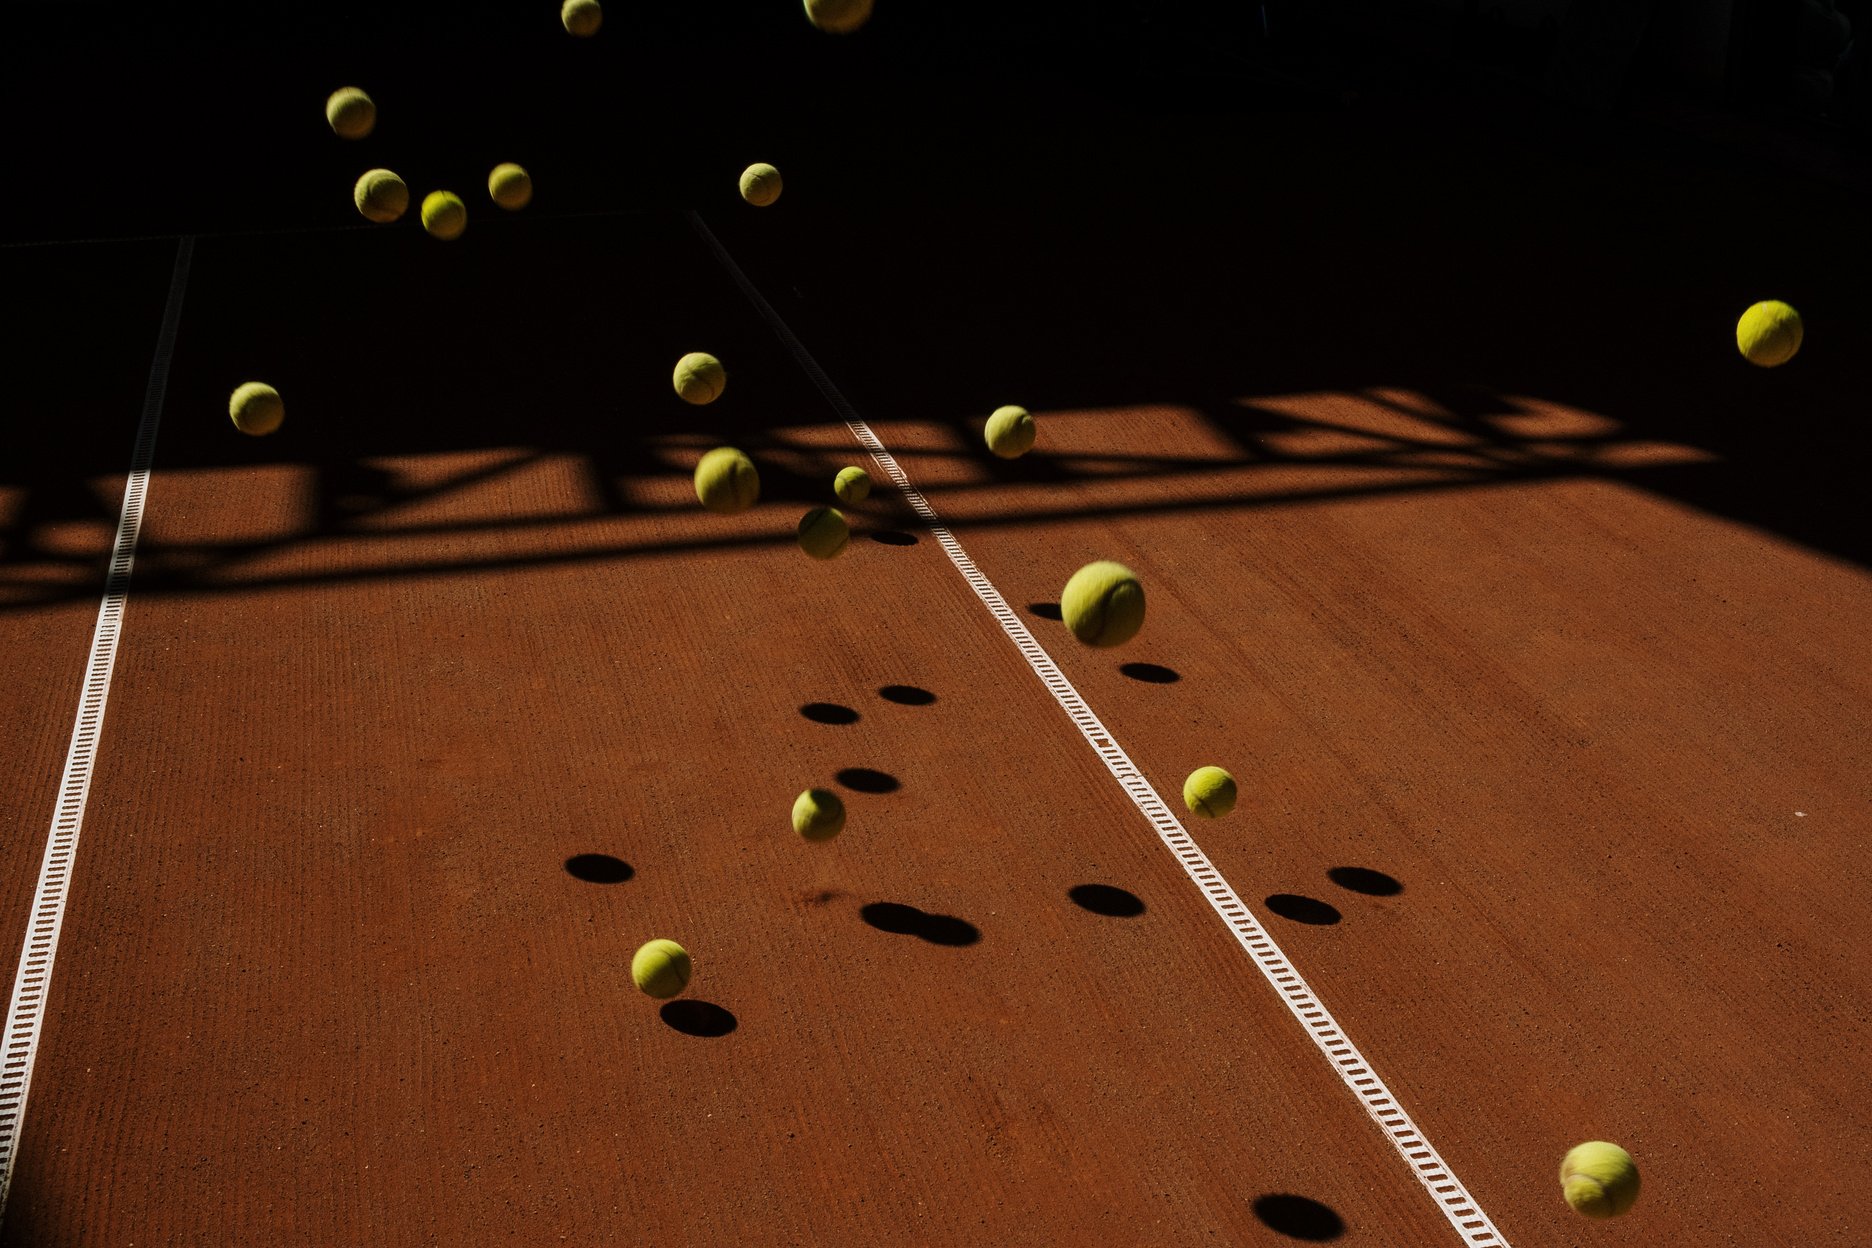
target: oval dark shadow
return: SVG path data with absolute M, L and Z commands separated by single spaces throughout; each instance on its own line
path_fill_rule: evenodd
M 860 717 L 859 712 L 851 708 L 836 704 L 821 702 L 813 702 L 802 705 L 799 709 L 803 716 L 817 723 L 833 725 L 846 725 L 856 722 Z
M 575 878 L 591 883 L 612 884 L 628 881 L 634 874 L 634 869 L 627 863 L 611 855 L 599 853 L 588 853 L 571 856 L 564 863 L 565 870 Z
M 674 1029 L 688 1035 L 700 1037 L 721 1037 L 733 1032 L 739 1024 L 737 1018 L 727 1009 L 709 1002 L 690 999 L 680 999 L 664 1003 L 659 1012 L 664 1022 Z
M 1091 912 L 1110 917 L 1135 917 L 1145 912 L 1146 907 L 1142 899 L 1125 889 L 1103 884 L 1081 884 L 1068 890 L 1068 896 L 1074 903 Z
M 1130 662 L 1120 666 L 1119 671 L 1128 677 L 1145 683 L 1162 684 L 1175 683 L 1180 680 L 1180 674 L 1172 668 L 1154 663 L 1142 662 Z
M 931 704 L 937 700 L 937 695 L 923 688 L 907 685 L 888 685 L 880 688 L 877 692 L 883 699 L 900 705 L 921 706 Z
M 1386 873 L 1362 867 L 1336 867 L 1328 870 L 1327 875 L 1332 882 L 1351 891 L 1373 896 L 1391 896 L 1402 892 L 1404 887 L 1401 882 Z
M 1029 604 L 1028 609 L 1032 614 L 1041 618 L 1057 621 L 1063 620 L 1063 615 L 1060 605 L 1056 602 L 1037 602 Z
M 955 916 L 931 914 L 901 903 L 875 902 L 861 908 L 860 917 L 867 924 L 879 930 L 895 934 L 912 935 L 934 944 L 956 947 L 971 945 L 981 940 L 981 931 L 971 923 Z
M 1343 916 L 1336 908 L 1323 901 L 1295 894 L 1277 893 L 1266 898 L 1265 903 L 1272 912 L 1294 921 L 1312 925 L 1329 925 L 1338 923 Z
M 892 792 L 901 787 L 900 782 L 890 774 L 870 768 L 855 767 L 841 770 L 836 775 L 837 782 L 852 790 L 865 793 L 880 794 Z
M 1324 1242 L 1339 1238 L 1345 1231 L 1344 1221 L 1331 1207 L 1310 1198 L 1289 1194 L 1267 1194 L 1256 1199 L 1252 1206 L 1255 1215 L 1271 1229 L 1289 1237 L 1309 1242 Z
M 871 540 L 879 543 L 896 546 L 911 546 L 917 544 L 918 538 L 913 534 L 899 530 L 879 530 L 869 534 Z

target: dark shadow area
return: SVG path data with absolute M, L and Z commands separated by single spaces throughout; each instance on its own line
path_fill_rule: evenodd
M 737 1029 L 738 1021 L 730 1011 L 713 1003 L 690 999 L 679 999 L 665 1003 L 658 1011 L 664 1022 L 672 1028 L 685 1034 L 700 1037 L 718 1037 L 727 1035 Z
M 855 767 L 842 770 L 835 774 L 838 783 L 854 791 L 872 794 L 892 793 L 901 787 L 900 781 L 890 774 L 871 768 Z
M 1127 677 L 1141 682 L 1157 684 L 1166 684 L 1175 683 L 1180 680 L 1180 674 L 1173 669 L 1163 665 L 1146 662 L 1129 662 L 1120 666 L 1119 671 Z
M 1328 903 L 1301 895 L 1278 893 L 1265 898 L 1265 903 L 1269 910 L 1276 914 L 1293 921 L 1311 925 L 1332 925 L 1341 921 L 1342 915 L 1337 909 Z
M 566 871 L 575 878 L 587 882 L 603 884 L 614 884 L 629 881 L 634 875 L 634 869 L 626 862 L 611 855 L 599 853 L 586 853 L 572 856 L 564 864 Z
M 1372 896 L 1391 896 L 1402 892 L 1404 887 L 1400 881 L 1385 873 L 1370 868 L 1342 866 L 1329 869 L 1327 875 L 1332 882 L 1351 891 Z
M 1310 1198 L 1289 1194 L 1269 1194 L 1257 1198 L 1252 1205 L 1255 1215 L 1269 1228 L 1288 1237 L 1309 1242 L 1324 1242 L 1339 1238 L 1346 1230 L 1344 1221 L 1331 1207 Z
M 1055 621 L 1063 621 L 1063 614 L 1059 604 L 1055 602 L 1037 602 L 1029 604 L 1028 609 L 1030 613 L 1038 617 Z
M 925 706 L 933 703 L 938 699 L 934 693 L 920 687 L 907 685 L 886 685 L 877 690 L 879 696 L 887 701 L 901 705 L 912 706 Z
M 934 944 L 959 947 L 975 944 L 981 939 L 981 932 L 974 924 L 954 916 L 927 913 L 915 907 L 899 903 L 875 902 L 861 907 L 860 917 L 868 925 L 878 930 L 900 935 L 912 935 Z
M 872 532 L 868 535 L 872 541 L 882 544 L 897 546 L 912 546 L 918 543 L 918 538 L 913 534 L 899 530 L 880 530 Z
M 800 714 L 813 722 L 830 725 L 847 725 L 857 722 L 860 716 L 856 710 L 842 705 L 822 702 L 814 702 L 800 706 Z
M 1114 886 L 1102 884 L 1080 884 L 1068 890 L 1068 896 L 1075 904 L 1093 913 L 1111 917 L 1135 917 L 1144 913 L 1146 908 L 1143 900 L 1127 890 Z

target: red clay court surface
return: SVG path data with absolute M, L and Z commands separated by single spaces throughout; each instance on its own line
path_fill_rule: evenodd
M 4 1227 L 6 1244 L 1462 1243 L 902 498 L 677 214 L 555 218 L 548 205 L 440 245 L 410 226 L 196 241 L 134 576 Z M 1242 782 L 1235 814 L 1189 827 L 1509 1243 L 1862 1244 L 1872 1229 L 1866 756 L 1870 581 L 1860 560 L 1778 528 L 1685 500 L 1732 449 L 1647 406 L 1683 378 L 1718 429 L 1834 419 L 1857 359 L 1810 313 L 1811 352 L 1771 377 L 1723 354 L 1729 304 L 1656 333 L 1718 338 L 1664 351 L 1644 403 L 1587 405 L 1504 356 L 1489 395 L 1380 373 L 1427 342 L 1386 271 L 1340 270 L 1337 290 L 1369 307 L 1338 347 L 1389 315 L 1413 349 L 1372 350 L 1334 386 L 1328 348 L 1300 360 L 1274 329 L 1237 347 L 1268 366 L 1180 377 L 1150 324 L 1207 325 L 1204 359 L 1240 325 L 1203 298 L 1249 260 L 1200 208 L 1152 225 L 1153 258 L 1074 293 L 1037 256 L 1018 295 L 984 295 L 987 259 L 943 288 L 935 272 L 967 246 L 912 259 L 886 228 L 846 236 L 844 268 L 800 219 L 840 211 L 794 178 L 771 219 L 729 202 L 702 211 L 1161 795 L 1210 762 Z M 11 297 L 41 311 L 6 343 L 8 375 L 40 405 L 1 496 L 0 626 L 10 651 L 0 932 L 24 933 L 177 243 L 0 251 Z M 1082 649 L 1047 612 L 1070 572 L 1096 557 L 1127 562 L 1148 588 L 1146 630 L 1120 651 Z M 1567 1147 L 1596 1137 L 1627 1146 L 1645 1176 L 1636 1211 L 1605 1225 L 1569 1213 L 1554 1175 Z M 880 482 L 841 559 L 819 564 L 793 546 L 793 523 L 854 462 Z M 688 470 L 724 441 L 757 457 L 765 491 L 753 512 L 720 518 L 695 505 Z M 660 935 L 696 956 L 690 1004 L 663 1010 L 629 985 L 630 952 Z M 1423 314 L 1550 325 L 1558 272 L 1488 309 L 1439 294 Z M 851 822 L 832 844 L 801 843 L 786 811 L 808 785 L 843 786 Z M 288 423 L 267 440 L 231 430 L 225 395 L 251 376 L 282 389 Z M 993 461 L 975 434 L 1001 401 L 1035 408 L 1041 442 L 1025 461 Z M 669 391 L 670 364 L 695 348 L 727 362 L 723 400 L 689 409 Z M 1138 355 L 1115 366 L 1111 323 L 1058 326 L 1078 295 L 1131 303 Z M 998 320 L 1046 314 L 1023 346 L 985 347 Z M 1545 343 L 1591 373 L 1592 334 Z M 1287 260 L 1257 278 L 1304 300 Z

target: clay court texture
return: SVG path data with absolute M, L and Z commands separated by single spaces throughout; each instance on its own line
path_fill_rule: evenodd
M 590 139 L 488 144 L 423 111 L 436 141 L 401 135 L 416 195 L 454 179 L 471 208 L 459 241 L 356 219 L 348 182 L 377 158 L 334 149 L 317 88 L 241 125 L 293 133 L 243 158 L 275 181 L 213 205 L 178 194 L 0 248 L 9 447 L 0 460 L 1 931 L 8 970 L 43 941 L 47 879 L 65 890 L 52 969 L 12 999 L 40 1022 L 29 1046 L 9 1031 L 5 1094 L 31 1084 L 10 1153 L 4 1244 L 1864 1244 L 1872 1235 L 1869 723 L 1865 241 L 1859 197 L 1663 135 L 1511 138 L 1485 124 L 1364 106 L 1170 100 L 1154 111 L 892 114 L 830 138 L 813 107 L 666 149 L 683 173 L 650 189 Z M 1133 568 L 1149 596 L 1143 632 L 1111 651 L 1081 646 L 1057 617 L 1066 578 L 1098 558 Z M 1645 1181 L 1632 1213 L 1591 1223 L 1560 1200 L 1559 1158 L 1590 1138 L 1627 1147 Z M 597 99 L 629 23 L 575 44 L 548 21 L 531 81 Z M 793 529 L 848 464 L 875 481 L 839 558 L 808 559 Z M 1802 309 L 1807 345 L 1785 368 L 1753 369 L 1734 350 L 1735 316 L 1764 297 Z M 763 491 L 740 516 L 704 511 L 689 474 L 719 444 L 754 457 Z M 659 936 L 692 953 L 694 982 L 668 1005 L 632 988 L 631 953 Z M 830 52 L 809 28 L 774 45 L 814 59 L 915 44 L 913 20 L 891 14 Z M 285 426 L 256 439 L 229 424 L 228 391 L 253 378 L 280 389 Z M 1241 803 L 1216 822 L 1183 810 L 1183 777 L 1210 763 L 1234 773 Z M 839 792 L 849 820 L 835 841 L 802 841 L 787 814 L 805 787 Z M 1039 442 L 1014 461 L 988 454 L 981 423 L 1007 402 L 1034 412 Z M 699 408 L 672 393 L 670 367 L 695 349 L 724 361 L 726 392 Z M 529 165 L 536 202 L 504 215 L 474 181 L 499 158 Z M 133 569 L 107 587 L 131 481 L 143 481 Z M 783 170 L 785 195 L 757 210 L 734 191 L 751 160 Z M 75 854 L 47 856 L 62 793 L 83 811 Z M 96 678 L 106 588 L 122 593 L 112 663 Z M 373 83 L 390 142 L 399 94 L 387 63 Z

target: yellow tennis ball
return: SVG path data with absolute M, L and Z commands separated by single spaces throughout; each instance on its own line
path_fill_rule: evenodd
M 232 391 L 229 403 L 229 414 L 236 428 L 249 435 L 261 436 L 273 433 L 282 425 L 284 413 L 283 403 L 276 389 L 263 382 L 245 382 Z
M 855 466 L 840 469 L 834 480 L 834 494 L 839 501 L 848 505 L 859 503 L 866 499 L 871 492 L 872 482 L 865 470 Z
M 510 211 L 525 208 L 532 198 L 533 188 L 529 173 L 521 166 L 511 162 L 505 162 L 494 167 L 488 178 L 489 195 L 497 205 Z
M 430 192 L 425 198 L 421 207 L 421 220 L 425 230 L 438 239 L 451 240 L 459 237 L 465 229 L 467 217 L 465 205 L 459 196 L 445 189 Z
M 1123 565 L 1108 560 L 1087 564 L 1072 575 L 1065 587 L 1060 602 L 1063 619 L 1077 639 L 1089 645 L 1107 647 L 1119 645 L 1135 636 L 1141 628 L 1145 614 L 1144 592 L 1135 575 Z
M 764 163 L 750 164 L 740 177 L 739 190 L 743 199 L 755 206 L 769 206 L 779 198 L 783 188 L 781 175 L 774 166 Z
M 633 956 L 630 969 L 633 981 L 640 990 L 653 998 L 664 999 L 676 996 L 688 985 L 692 974 L 692 962 L 689 954 L 676 942 L 666 939 L 653 939 L 639 948 Z
M 1776 367 L 1792 359 L 1801 346 L 1804 330 L 1799 312 L 1782 301 L 1762 301 L 1749 307 L 1738 321 L 1736 333 L 1738 349 L 1749 362 L 1764 367 Z
M 577 37 L 589 37 L 597 33 L 602 23 L 603 13 L 599 0 L 564 0 L 561 10 L 562 23 L 568 32 Z
M 373 131 L 376 118 L 376 109 L 373 99 L 359 87 L 344 87 L 332 93 L 327 99 L 326 116 L 332 130 L 341 137 L 354 140 L 364 138 Z
M 1234 808 L 1237 798 L 1237 787 L 1234 778 L 1224 769 L 1214 766 L 1204 766 L 1192 772 L 1186 779 L 1183 786 L 1183 798 L 1190 811 L 1204 818 L 1214 819 L 1227 815 Z
M 834 558 L 846 548 L 849 540 L 849 527 L 842 512 L 828 506 L 811 509 L 799 522 L 797 535 L 799 544 L 806 553 L 817 559 L 826 560 Z
M 797 834 L 809 841 L 825 841 L 837 836 L 845 825 L 846 815 L 844 804 L 836 793 L 823 789 L 813 788 L 800 793 L 792 808 L 791 819 L 793 828 Z
M 398 175 L 388 169 L 372 169 L 360 176 L 354 187 L 354 201 L 360 213 L 369 220 L 379 223 L 387 223 L 397 221 L 407 209 L 409 201 L 409 187 Z
M 1035 442 L 1036 430 L 1032 416 L 1023 407 L 1009 405 L 998 408 L 989 418 L 984 431 L 986 445 L 995 456 L 1008 459 L 1017 458 L 1031 449 Z
M 1576 1146 L 1565 1155 L 1560 1172 L 1565 1200 L 1574 1211 L 1588 1217 L 1602 1219 L 1621 1215 L 1631 1208 L 1639 1195 L 1640 1176 L 1633 1160 L 1625 1149 L 1606 1141 L 1590 1141 Z
M 707 452 L 698 463 L 694 475 L 694 486 L 698 499 L 708 510 L 721 514 L 735 514 L 747 510 L 758 498 L 760 482 L 757 469 L 749 457 L 740 450 L 730 447 L 720 447 Z
M 676 392 L 684 401 L 697 405 L 707 404 L 718 398 L 725 389 L 725 370 L 717 358 L 706 353 L 692 352 L 681 357 L 674 369 L 673 381 Z
M 864 25 L 871 15 L 873 7 L 873 0 L 804 0 L 806 15 L 813 25 L 824 31 L 841 34 L 852 33 Z

